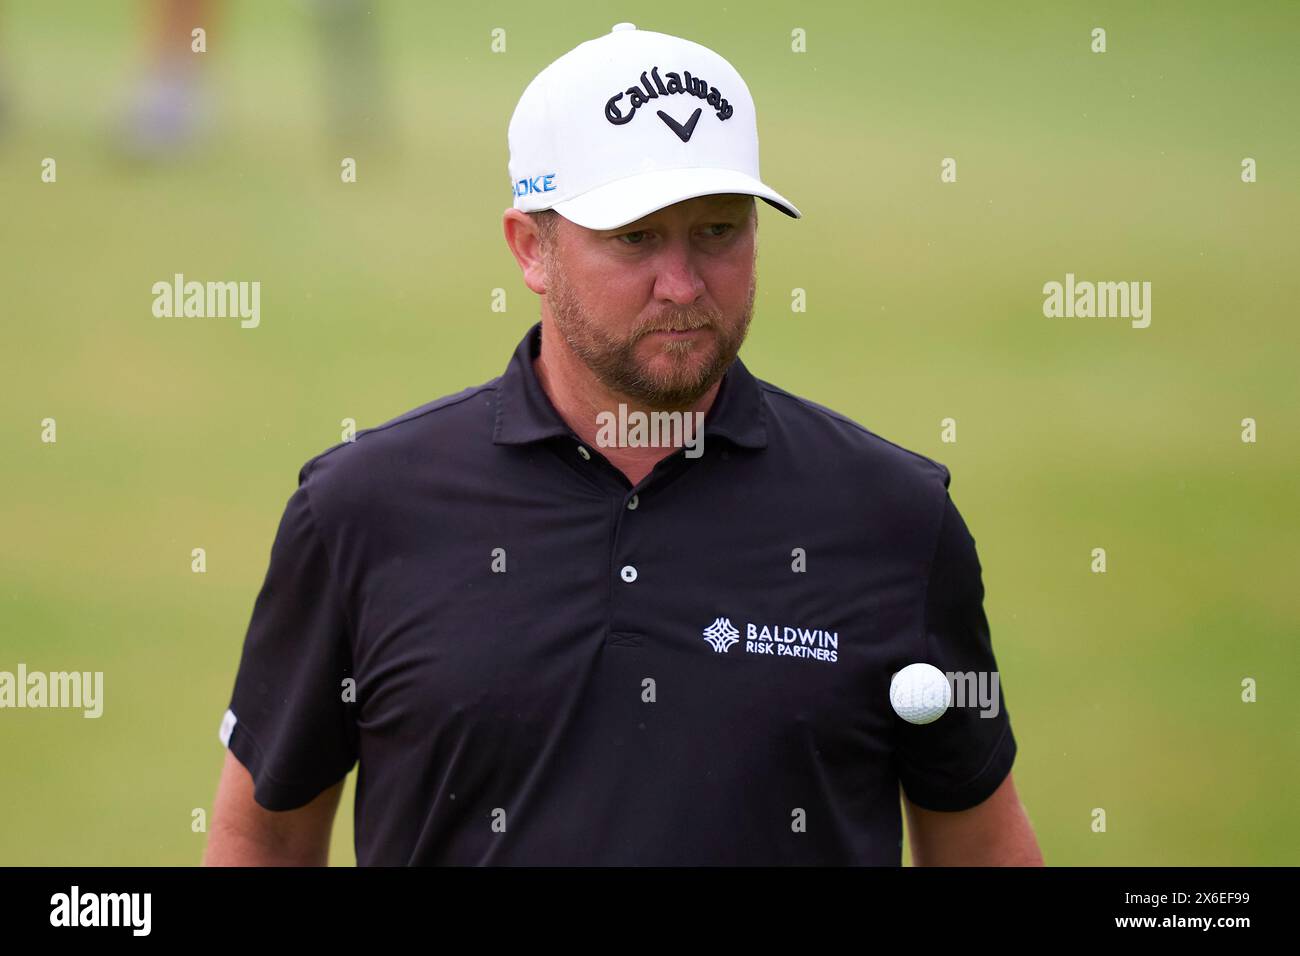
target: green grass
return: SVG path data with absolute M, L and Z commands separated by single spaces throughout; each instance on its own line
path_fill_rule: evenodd
M 1030 5 L 800 6 L 741 23 L 721 10 L 673 2 L 631 17 L 640 27 L 687 34 L 731 57 L 757 97 L 765 179 L 805 211 L 797 223 L 762 205 L 757 312 L 743 358 L 757 375 L 843 412 L 890 440 L 948 464 L 954 496 L 979 544 L 995 647 L 1020 749 L 1014 775 L 1050 864 L 1294 864 L 1297 844 L 1297 507 L 1297 170 L 1295 10 L 1188 4 L 1142 12 L 1117 3 L 1064 12 Z M 503 3 L 480 13 L 398 4 L 380 25 L 397 129 L 391 139 L 340 152 L 324 128 L 319 53 L 301 5 L 233 3 L 206 56 L 221 112 L 207 151 L 173 167 L 137 168 L 113 160 L 103 130 L 145 43 L 136 6 L 24 3 L 0 9 L 0 55 L 14 113 L 0 143 L 0 234 L 6 346 L 0 385 L 4 494 L 0 499 L 0 667 L 105 670 L 106 714 L 96 722 L 68 712 L 0 712 L 0 864 L 195 864 L 203 851 L 190 812 L 210 807 L 223 752 L 215 736 L 276 524 L 303 461 L 337 441 L 342 417 L 366 426 L 498 374 L 538 309 L 503 241 L 507 120 L 521 89 L 544 64 L 624 16 L 558 15 L 538 28 L 529 7 Z M 235 320 L 154 320 L 149 287 L 174 273 L 262 281 L 262 328 L 242 331 Z M 1151 280 L 1155 313 L 1149 330 L 1106 319 L 1045 320 L 1040 286 L 1071 271 L 1082 278 Z M 350 780 L 336 829 L 333 862 L 352 863 Z M 1087 53 L 1091 26 L 1108 27 L 1111 53 Z M 342 187 L 337 162 L 356 154 L 361 181 Z M 958 157 L 958 183 L 938 184 L 941 157 Z M 792 27 L 808 30 L 809 54 L 787 52 Z M 1260 182 L 1239 183 L 1238 162 L 1258 158 Z M 489 30 L 509 30 L 507 54 L 488 53 Z M 43 417 L 58 419 L 58 444 L 37 441 Z M 57 158 L 59 183 L 39 183 L 39 161 Z M 189 573 L 189 551 L 207 548 L 208 574 Z M 1088 572 L 1091 548 L 1107 548 L 1108 573 Z M 1239 421 L 1257 418 L 1260 442 L 1242 444 Z M 809 312 L 790 313 L 790 289 L 807 289 Z M 1259 702 L 1240 703 L 1240 680 L 1258 680 Z M 958 419 L 958 443 L 939 441 L 941 419 Z M 1107 809 L 1108 832 L 1090 832 L 1092 808 Z M 509 312 L 489 311 L 494 288 L 507 290 Z

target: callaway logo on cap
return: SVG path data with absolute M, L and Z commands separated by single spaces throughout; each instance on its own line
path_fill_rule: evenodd
M 800 210 L 760 180 L 758 135 L 753 102 L 746 84 L 732 65 L 712 50 L 688 40 L 619 23 L 607 35 L 583 43 L 545 68 L 526 88 L 515 109 L 508 128 L 513 207 L 526 212 L 553 209 L 570 221 L 590 229 L 609 230 L 631 223 L 665 206 L 702 195 L 737 193 L 757 196 L 793 218 L 801 218 Z

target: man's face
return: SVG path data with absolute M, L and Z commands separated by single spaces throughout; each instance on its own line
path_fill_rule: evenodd
M 755 292 L 756 214 L 753 197 L 730 194 L 700 197 L 672 205 L 628 225 L 606 231 L 589 230 L 561 218 L 553 241 L 543 251 L 546 274 L 546 301 L 556 326 L 573 351 L 608 389 L 655 408 L 684 410 L 694 403 L 722 376 L 737 354 L 748 330 Z

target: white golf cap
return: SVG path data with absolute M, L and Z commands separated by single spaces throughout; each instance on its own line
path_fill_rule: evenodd
M 711 50 L 692 41 L 619 23 L 607 35 L 583 43 L 542 70 L 525 89 L 508 124 L 509 166 L 515 208 L 527 212 L 549 209 L 588 229 L 607 230 L 631 223 L 665 206 L 699 196 L 732 193 L 757 196 L 792 218 L 802 218 L 799 209 L 760 180 L 758 135 L 754 105 L 745 82 L 729 62 Z

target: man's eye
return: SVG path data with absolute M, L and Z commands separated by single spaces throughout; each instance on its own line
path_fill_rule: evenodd
M 731 223 L 716 223 L 705 227 L 707 231 L 707 238 L 718 239 L 725 237 L 736 229 Z M 647 230 L 638 230 L 622 234 L 616 237 L 626 245 L 634 246 L 646 244 L 640 239 L 650 234 Z M 723 230 L 719 233 L 712 230 Z

